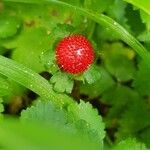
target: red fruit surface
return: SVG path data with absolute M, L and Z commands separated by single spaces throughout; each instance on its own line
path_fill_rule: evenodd
M 83 72 L 93 63 L 94 59 L 94 51 L 92 45 L 88 40 L 87 38 L 82 35 L 70 35 L 70 36 L 63 38 L 58 44 L 56 48 L 56 59 L 58 64 L 61 69 L 69 73 L 74 74 L 82 73 Z

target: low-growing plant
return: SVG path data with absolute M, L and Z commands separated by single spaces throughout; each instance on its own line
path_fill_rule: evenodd
M 141 0 L 75 0 L 2 0 L 0 3 L 0 103 L 0 150 L 65 150 L 69 149 L 104 150 L 148 150 L 150 146 L 150 55 L 149 51 L 150 47 L 150 0 Z

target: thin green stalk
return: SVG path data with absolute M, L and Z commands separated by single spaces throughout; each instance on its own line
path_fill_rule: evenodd
M 69 103 L 73 102 L 71 98 L 70 97 L 65 95 L 66 94 L 59 94 L 53 91 L 52 87 L 49 82 L 42 77 L 38 74 L 24 66 L 10 59 L 6 58 L 2 56 L 0 56 L 0 73 L 15 81 L 19 83 L 27 88 L 31 89 L 33 91 L 39 95 L 44 99 L 48 99 L 54 101 L 58 106 L 62 107 L 64 103 Z

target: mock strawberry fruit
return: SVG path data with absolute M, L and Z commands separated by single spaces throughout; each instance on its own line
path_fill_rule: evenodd
M 82 73 L 83 72 L 93 63 L 94 59 L 94 51 L 92 45 L 88 40 L 87 38 L 82 35 L 70 35 L 70 36 L 63 38 L 58 44 L 56 48 L 56 59 L 58 64 L 61 69 L 69 73 L 74 74 Z

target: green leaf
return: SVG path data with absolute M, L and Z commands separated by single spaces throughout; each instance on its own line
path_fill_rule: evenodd
M 143 1 L 139 0 L 124 0 L 129 3 L 130 3 L 135 6 L 145 11 L 146 13 L 150 15 L 150 1 L 146 0 L 141 0 Z
M 134 139 L 129 138 L 127 139 L 123 141 L 122 141 L 115 146 L 112 150 L 148 150 L 143 143 L 139 143 Z
M 126 109 L 124 113 L 122 113 L 122 117 L 119 121 L 120 126 L 116 135 L 117 139 L 120 140 L 120 139 L 130 137 L 128 136 L 135 137 L 139 138 L 139 133 L 145 132 L 143 131 L 148 128 L 149 128 L 150 124 L 150 120 L 149 119 L 150 113 L 149 108 L 150 110 L 149 103 L 144 102 L 144 99 L 137 98 L 137 99 L 134 98 L 126 105 Z M 137 125 L 138 122 L 138 127 Z
M 95 81 L 95 82 L 91 84 L 85 83 L 80 85 L 80 93 L 83 94 L 87 95 L 90 97 L 88 98 L 93 98 L 97 97 L 103 93 L 105 91 L 112 87 L 115 83 L 112 78 L 109 74 L 103 67 L 99 67 L 99 71 L 101 74 L 101 75 L 100 79 Z
M 46 51 L 42 52 L 40 56 L 40 61 L 46 70 L 52 74 L 56 73 L 59 69 L 58 65 L 56 63 L 55 56 L 55 52 L 53 48 L 52 49 L 52 45 L 50 45 L 51 48 Z
M 53 74 L 55 74 L 59 69 L 59 68 L 56 62 L 55 55 L 55 49 L 56 45 L 60 39 L 65 37 L 66 36 L 67 36 L 72 33 L 73 33 L 74 29 L 71 25 L 63 24 L 57 24 L 57 26 L 52 29 L 49 41 L 50 41 L 49 44 L 49 49 L 45 51 L 42 52 L 40 56 L 40 60 L 41 62 L 44 66 L 47 71 Z
M 97 137 L 92 137 L 95 138 L 99 141 L 99 139 L 101 144 L 104 142 L 102 142 L 105 136 L 104 125 L 103 121 L 102 120 L 101 116 L 99 116 L 97 110 L 93 108 L 92 109 L 92 105 L 88 103 L 86 103 L 82 101 L 81 100 L 79 105 L 75 104 L 77 105 L 70 105 L 68 108 L 68 112 L 70 115 L 71 119 L 76 120 L 82 120 L 86 121 L 87 125 L 92 131 L 97 133 Z
M 102 1 L 104 0 L 85 0 L 84 5 L 84 6 L 90 10 L 97 11 L 95 12 L 101 13 L 105 11 L 109 6 L 110 5 L 112 4 L 112 0 L 108 0 Z
M 150 148 L 149 138 L 150 136 L 150 128 L 146 128 L 143 132 L 141 132 L 139 136 L 139 140 L 145 143 L 148 148 Z
M 66 36 L 68 36 L 68 35 L 73 33 L 75 29 L 74 30 L 73 26 L 66 24 L 57 24 L 57 26 L 53 28 L 52 33 L 53 33 L 52 37 L 53 35 L 53 39 L 55 39 L 55 41 Z
M 58 92 L 62 92 L 71 93 L 71 92 L 73 88 L 73 80 L 70 79 L 72 78 L 68 77 L 70 76 L 64 73 L 58 72 L 54 74 L 50 80 L 50 82 L 54 84 L 54 90 Z
M 91 140 L 99 143 L 99 141 L 102 148 L 103 143 L 104 142 L 102 142 L 105 135 L 104 129 L 104 125 L 100 117 L 95 110 L 92 110 L 92 106 L 91 108 L 90 104 L 86 104 L 83 102 L 82 101 L 79 106 L 75 102 L 74 105 L 68 106 L 68 109 L 66 110 L 58 108 L 51 102 L 38 101 L 36 105 L 29 108 L 21 113 L 21 120 L 25 122 L 32 121 L 33 123 L 33 121 L 45 123 L 50 125 L 52 124 L 60 128 L 66 132 L 68 132 L 68 131 L 77 135 L 86 136 L 91 139 Z M 70 111 L 70 108 L 74 108 L 72 109 Z M 84 114 L 86 113 L 86 110 L 88 114 Z
M 84 72 L 83 77 L 84 75 L 86 82 L 87 80 L 87 83 L 91 84 L 99 80 L 101 76 L 100 70 L 99 67 L 95 66 L 97 65 L 94 65 L 90 66 L 88 70 Z
M 11 120 L 6 120 L 0 123 L 0 148 L 3 150 L 30 150 L 42 150 L 40 149 L 47 150 L 51 150 L 49 149 L 58 150 L 68 150 L 74 148 L 74 149 L 83 150 L 83 149 L 90 150 L 99 150 L 99 146 L 98 144 L 91 141 L 85 137 L 81 135 L 80 137 L 75 135 L 72 135 L 66 132 L 61 131 L 60 129 L 55 127 L 52 125 L 47 126 L 41 123 L 34 123 L 30 122 L 22 123 L 17 120 L 15 120 L 9 119 Z M 17 139 L 18 143 L 16 145 L 16 141 Z
M 147 32 L 150 32 L 150 15 L 149 15 L 143 11 L 141 10 L 140 12 L 141 18 L 143 22 L 144 23 L 145 23 L 147 28 Z
M 141 42 L 150 43 L 150 32 L 145 31 L 141 33 L 138 37 L 138 38 Z
M 126 7 L 126 3 L 122 0 L 113 0 L 113 3 L 109 5 L 108 10 L 107 8 L 107 12 L 109 15 L 111 17 L 118 21 L 120 24 L 125 25 L 126 25 L 126 20 L 125 13 L 126 9 L 125 11 Z
M 111 106 L 106 116 L 105 121 L 107 127 L 111 127 L 110 128 L 115 126 L 118 125 L 118 121 L 122 118 L 122 115 L 126 112 L 124 111 L 128 111 L 128 109 L 127 105 L 130 104 L 131 106 L 131 102 L 134 101 L 139 100 L 139 96 L 137 92 L 133 90 L 132 90 L 128 87 L 117 84 L 117 87 L 116 85 L 106 91 L 102 94 L 102 98 L 100 100 L 105 104 L 107 104 Z M 127 109 L 124 109 L 125 108 Z
M 126 81 L 134 78 L 135 69 L 133 61 L 131 60 L 130 59 L 127 53 L 132 53 L 132 51 L 123 47 L 122 44 L 118 43 L 115 44 L 115 43 L 110 46 L 111 45 L 105 45 L 104 52 L 104 63 L 106 68 L 112 75 L 116 77 L 118 81 Z
M 29 28 L 31 29 L 23 30 L 21 34 L 18 38 L 18 39 L 14 41 L 14 46 L 17 48 L 13 51 L 12 58 L 15 60 L 21 63 L 37 72 L 40 72 L 44 70 L 44 69 L 40 62 L 40 56 L 42 52 L 47 50 L 50 46 L 49 44 L 50 38 L 50 36 L 49 36 L 44 28 Z
M 50 124 L 54 124 L 58 125 L 61 124 L 62 126 L 66 124 L 64 123 L 67 123 L 67 117 L 64 111 L 60 109 L 59 109 L 53 104 L 51 103 L 53 102 L 47 101 L 41 101 L 39 100 L 36 104 L 35 106 L 30 106 L 32 107 L 25 109 L 27 110 L 22 111 L 21 115 L 21 119 L 22 121 L 26 121 L 27 123 L 27 121 L 32 122 L 30 121 L 34 122 L 33 121 L 46 123 Z
M 7 38 L 12 36 L 15 35 L 20 27 L 20 21 L 14 17 L 8 16 L 6 16 L 0 15 L 0 39 Z
M 133 61 L 128 60 L 126 57 L 122 56 L 119 56 L 117 57 L 108 58 L 105 63 L 105 65 L 108 71 L 117 78 L 118 81 L 126 81 L 132 79 L 133 79 L 135 70 L 134 66 L 132 62 Z M 119 62 L 121 63 L 118 63 Z
M 139 70 L 137 71 L 133 85 L 136 90 L 143 96 L 150 95 L 150 80 L 149 76 L 150 78 L 150 73 L 149 69 L 145 64 L 143 61 L 141 62 L 140 62 L 139 66 Z
M 144 32 L 146 28 L 144 23 L 143 22 L 142 17 L 141 19 L 141 15 L 139 11 L 140 10 L 134 9 L 131 5 L 127 5 L 126 10 L 125 16 L 126 18 L 126 22 L 129 27 L 129 31 L 135 36 L 137 36 L 143 32 L 143 30 Z
M 130 3 L 134 6 L 135 6 L 140 9 L 140 11 L 141 17 L 143 21 L 146 25 L 148 30 L 150 30 L 150 1 L 145 0 L 139 1 L 141 0 L 124 0 L 129 3 Z

